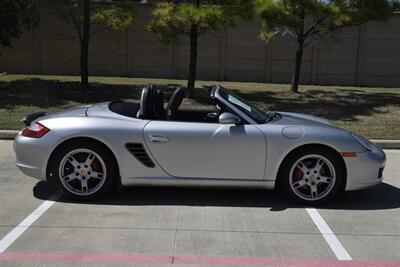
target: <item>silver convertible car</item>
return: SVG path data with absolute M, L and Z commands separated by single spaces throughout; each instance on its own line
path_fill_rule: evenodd
M 341 191 L 362 189 L 380 184 L 386 160 L 385 153 L 370 141 L 344 130 L 335 127 L 325 120 L 317 117 L 288 112 L 263 112 L 222 87 L 216 84 L 210 88 L 210 100 L 215 103 L 215 110 L 190 110 L 180 108 L 185 92 L 178 88 L 172 95 L 165 110 L 164 92 L 151 86 L 144 87 L 139 104 L 116 101 L 73 108 L 62 112 L 46 116 L 42 112 L 28 115 L 24 121 L 27 127 L 21 130 L 15 140 L 16 165 L 26 175 L 54 183 L 67 196 L 81 200 L 90 200 L 111 192 L 120 186 L 138 185 L 231 186 L 247 187 L 280 188 L 286 195 L 294 200 L 309 204 L 316 204 L 331 199 Z

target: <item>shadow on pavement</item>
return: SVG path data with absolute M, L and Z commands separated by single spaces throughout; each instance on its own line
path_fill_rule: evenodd
M 282 211 L 288 208 L 303 208 L 304 206 L 298 205 L 288 201 L 280 191 L 276 190 L 252 189 L 226 189 L 204 188 L 151 187 L 127 187 L 112 195 L 98 200 L 84 203 L 84 204 L 103 205 L 125 205 L 129 206 L 164 205 L 193 206 L 239 207 L 261 207 L 268 208 L 272 211 Z M 383 183 L 373 188 L 359 191 L 347 192 L 342 193 L 336 200 L 318 207 L 320 209 L 355 210 L 372 210 L 395 209 L 400 207 L 400 189 L 385 183 Z M 33 193 L 36 198 L 46 200 L 53 193 L 55 189 L 45 182 L 38 182 L 34 188 Z M 62 196 L 57 202 L 72 203 L 81 203 Z

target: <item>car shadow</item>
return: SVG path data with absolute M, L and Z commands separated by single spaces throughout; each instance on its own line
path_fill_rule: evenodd
M 57 200 L 58 202 L 69 203 L 83 203 L 89 205 L 112 205 L 135 206 L 169 205 L 178 206 L 204 206 L 227 207 L 256 207 L 267 208 L 273 211 L 282 211 L 288 208 L 304 208 L 304 206 L 292 203 L 286 199 L 282 192 L 278 190 L 252 189 L 241 189 L 193 188 L 169 187 L 125 187 L 114 194 L 94 201 L 86 202 L 81 202 L 64 197 Z M 319 209 L 346 210 L 376 210 L 395 209 L 400 207 L 400 189 L 389 184 L 383 183 L 375 187 L 364 190 L 342 193 L 337 199 L 326 204 L 318 206 Z M 42 181 L 37 183 L 32 192 L 36 198 L 46 200 L 56 190 L 48 183 Z

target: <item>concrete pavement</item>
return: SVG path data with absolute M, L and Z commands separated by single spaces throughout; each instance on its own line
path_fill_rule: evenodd
M 334 253 L 304 208 L 290 203 L 276 192 L 263 190 L 246 189 L 146 188 L 124 188 L 116 195 L 90 203 L 78 203 L 62 197 L 42 215 L 0 255 L 0 266 L 140 266 L 145 265 L 168 266 L 172 265 L 241 266 L 249 265 L 270 266 L 341 266 Z M 318 208 L 318 211 L 341 243 L 353 259 L 350 266 L 400 266 L 400 156 L 400 151 L 386 151 L 388 159 L 384 183 L 374 189 L 345 193 L 335 202 Z M 47 184 L 25 176 L 14 167 L 14 157 L 11 141 L 0 141 L 0 240 L 5 236 L 55 191 Z

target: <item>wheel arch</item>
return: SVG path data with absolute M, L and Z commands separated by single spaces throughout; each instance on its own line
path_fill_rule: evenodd
M 337 155 L 340 160 L 343 169 L 344 181 L 341 189 L 342 191 L 346 187 L 347 181 L 347 167 L 345 162 L 340 152 L 337 151 L 337 150 L 330 146 L 325 144 L 311 143 L 312 144 L 307 144 L 301 145 L 293 149 L 288 153 L 284 157 L 279 164 L 279 167 L 275 178 L 276 184 L 275 182 L 275 187 L 279 187 L 280 185 L 280 178 L 283 164 L 290 156 L 299 151 L 306 149 L 310 149 L 314 148 L 321 149 L 326 149 L 332 152 Z
M 50 173 L 50 169 L 49 168 L 51 165 L 58 150 L 60 150 L 62 147 L 67 146 L 72 143 L 79 142 L 87 142 L 94 143 L 106 149 L 110 154 L 114 160 L 117 166 L 118 176 L 118 180 L 116 184 L 119 186 L 121 183 L 120 169 L 119 166 L 118 161 L 114 153 L 110 147 L 103 142 L 94 138 L 90 137 L 74 137 L 65 140 L 56 146 L 51 153 L 47 162 L 46 169 L 46 180 L 49 181 L 48 177 L 49 177 Z

